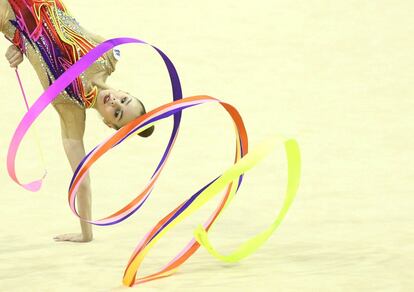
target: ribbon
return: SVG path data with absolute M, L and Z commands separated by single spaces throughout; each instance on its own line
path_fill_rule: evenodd
M 143 205 L 150 195 L 167 161 L 178 134 L 182 111 L 207 103 L 218 103 L 225 109 L 233 121 L 236 135 L 234 165 L 227 170 L 221 175 L 213 179 L 157 223 L 144 237 L 135 249 L 130 258 L 124 273 L 123 281 L 124 285 L 129 286 L 167 276 L 171 274 L 181 265 L 202 245 L 216 258 L 226 261 L 236 261 L 248 256 L 260 247 L 272 234 L 283 219 L 293 200 L 298 188 L 300 173 L 300 157 L 299 148 L 295 140 L 277 136 L 270 138 L 248 153 L 248 137 L 242 118 L 236 109 L 231 105 L 210 96 L 198 96 L 183 98 L 179 78 L 174 66 L 167 56 L 157 48 L 151 45 L 161 56 L 170 75 L 173 97 L 173 102 L 163 105 L 135 119 L 110 136 L 89 152 L 79 164 L 73 175 L 68 192 L 68 201 L 71 209 L 79 218 L 92 224 L 104 226 L 116 224 L 126 219 L 134 213 Z M 76 209 L 76 193 L 83 179 L 92 165 L 108 151 L 123 142 L 132 135 L 143 131 L 158 121 L 169 117 L 174 116 L 174 124 L 170 138 L 165 151 L 145 189 L 123 208 L 104 218 L 97 220 L 88 220 L 81 218 Z M 241 185 L 244 173 L 256 165 L 274 149 L 275 145 L 280 142 L 284 143 L 288 161 L 288 183 L 285 201 L 279 214 L 271 226 L 245 243 L 233 253 L 228 256 L 221 255 L 210 243 L 207 233 L 220 214 L 233 198 Z M 27 183 L 21 183 L 17 178 L 15 168 L 15 159 L 20 143 L 28 129 L 41 113 L 65 87 L 103 54 L 115 46 L 128 43 L 147 44 L 143 41 L 131 38 L 116 38 L 104 42 L 93 49 L 65 72 L 42 94 L 25 115 L 16 130 L 9 147 L 8 158 L 8 171 L 11 178 L 21 186 L 31 191 L 39 191 L 43 179 Z M 227 188 L 219 205 L 204 224 L 195 231 L 195 236 L 179 254 L 158 272 L 147 276 L 136 279 L 137 272 L 146 255 L 161 237 L 176 224 L 183 220 L 225 188 Z

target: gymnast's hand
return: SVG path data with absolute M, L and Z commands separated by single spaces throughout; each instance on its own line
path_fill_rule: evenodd
M 56 236 L 54 238 L 55 241 L 62 241 L 79 242 L 88 242 L 92 241 L 92 237 L 87 237 L 80 233 L 72 233 L 68 234 L 64 234 Z
M 9 63 L 10 63 L 10 67 L 15 68 L 17 68 L 18 65 L 23 62 L 23 56 L 21 52 L 16 46 L 12 45 L 7 49 L 5 56 Z

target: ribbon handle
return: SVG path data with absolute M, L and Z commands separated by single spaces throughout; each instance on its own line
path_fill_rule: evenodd
M 42 180 L 46 177 L 47 173 L 46 165 L 45 160 L 42 149 L 38 133 L 36 127 L 34 127 L 34 133 L 36 144 L 37 151 L 38 153 L 38 157 L 40 157 L 41 163 L 43 167 L 45 172 L 42 178 Z M 27 111 L 29 111 L 29 106 L 27 98 L 21 79 L 20 75 L 18 71 L 18 70 L 17 66 L 15 69 L 16 77 L 18 81 L 19 86 L 21 90 L 22 94 L 25 104 Z

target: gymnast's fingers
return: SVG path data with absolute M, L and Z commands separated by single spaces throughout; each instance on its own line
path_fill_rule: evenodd
M 9 59 L 12 54 L 13 53 L 9 50 L 7 50 L 5 54 L 6 59 Z
M 22 54 L 19 49 L 19 48 L 15 47 L 17 46 L 11 45 L 7 50 L 5 55 L 7 60 L 11 60 L 9 59 L 16 55 L 22 55 Z
M 20 54 L 14 54 L 12 55 L 8 58 L 9 63 L 10 63 L 22 57 L 21 56 Z
M 23 56 L 21 54 L 17 54 L 15 55 L 11 58 L 9 59 L 10 67 L 16 67 L 21 63 L 22 63 L 23 60 Z
M 9 62 L 18 55 L 16 52 L 7 52 L 6 54 L 6 58 Z
M 5 54 L 5 57 L 8 59 L 17 53 L 21 54 L 20 50 L 16 47 L 16 46 L 13 45 L 9 46 Z

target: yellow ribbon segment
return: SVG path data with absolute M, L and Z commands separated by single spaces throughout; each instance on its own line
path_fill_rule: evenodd
M 285 140 L 284 144 L 287 156 L 288 164 L 288 181 L 285 199 L 282 207 L 275 221 L 265 230 L 242 244 L 233 252 L 228 255 L 221 255 L 212 245 L 208 237 L 208 234 L 204 228 L 200 226 L 195 230 L 194 234 L 196 239 L 200 245 L 207 249 L 207 250 L 211 255 L 220 260 L 226 262 L 236 262 L 250 255 L 257 250 L 260 246 L 264 244 L 277 228 L 284 218 L 296 195 L 299 184 L 301 165 L 299 148 L 295 140 Z

